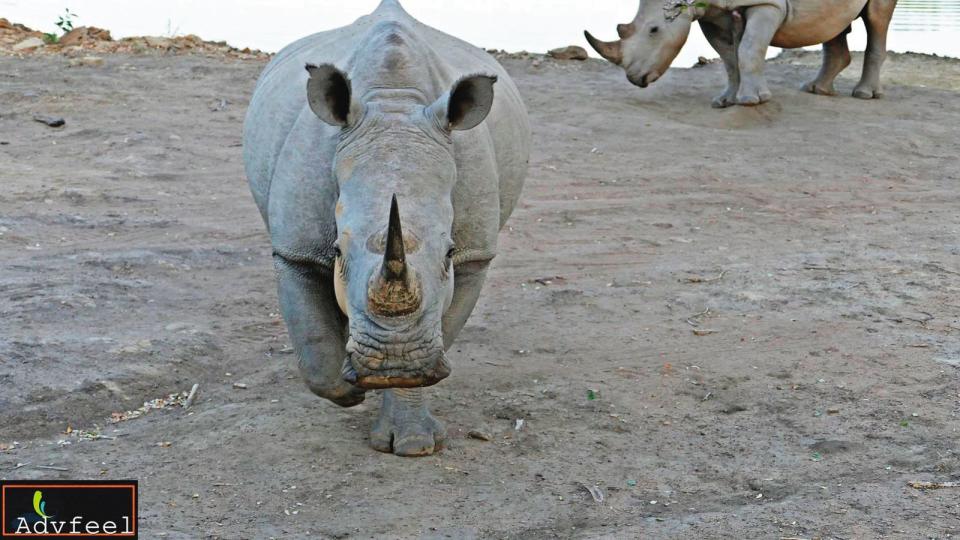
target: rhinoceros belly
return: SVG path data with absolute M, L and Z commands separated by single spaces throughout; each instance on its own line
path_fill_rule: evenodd
M 790 12 L 786 20 L 774 37 L 771 43 L 774 46 L 784 48 L 795 48 L 821 44 L 834 38 L 844 31 L 851 22 L 856 19 L 866 4 L 867 0 L 791 0 L 790 5 Z

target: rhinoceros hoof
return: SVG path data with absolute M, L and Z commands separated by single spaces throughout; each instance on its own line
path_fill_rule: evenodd
M 715 97 L 712 101 L 710 105 L 714 108 L 726 108 L 737 104 L 736 103 L 735 96 L 731 96 L 730 94 L 725 93 Z
M 833 84 L 823 84 L 816 81 L 812 81 L 803 85 L 802 89 L 806 92 L 818 95 L 831 96 L 836 96 L 837 94 Z
M 857 86 L 853 92 L 853 97 L 861 99 L 877 99 L 882 98 L 884 94 L 881 88 L 877 87 L 877 88 L 870 86 Z
M 370 434 L 370 444 L 375 450 L 400 456 L 414 457 L 431 455 L 440 449 L 447 434 L 443 424 L 437 420 L 422 406 L 411 409 L 401 404 L 384 399 L 384 404 Z
M 737 104 L 743 106 L 755 106 L 769 101 L 772 96 L 771 92 L 767 91 L 762 91 L 758 93 L 738 94 L 736 98 Z

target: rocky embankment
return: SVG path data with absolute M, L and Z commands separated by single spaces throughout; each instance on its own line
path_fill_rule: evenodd
M 0 17 L 0 55 L 60 54 L 76 58 L 83 63 L 97 64 L 98 54 L 187 54 L 228 57 L 244 60 L 267 59 L 271 54 L 247 48 L 241 49 L 229 46 L 226 42 L 217 42 L 205 41 L 195 35 L 175 36 L 143 36 L 114 39 L 109 30 L 88 26 L 78 27 L 60 37 L 55 43 L 44 33 Z

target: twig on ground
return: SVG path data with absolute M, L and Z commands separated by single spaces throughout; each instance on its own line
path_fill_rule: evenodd
M 591 486 L 584 483 L 580 483 L 581 487 L 588 491 L 595 503 L 600 504 L 604 503 L 604 496 L 602 492 L 599 487 L 595 486 Z
M 709 283 L 719 281 L 724 277 L 727 272 L 726 270 L 722 270 L 716 277 L 710 278 L 706 278 L 698 276 L 691 276 L 686 278 L 687 282 L 692 283 Z
M 39 469 L 48 470 L 52 470 L 62 472 L 68 472 L 71 470 L 63 467 L 51 466 L 39 465 L 35 465 L 34 468 Z
M 907 485 L 916 489 L 925 490 L 929 490 L 951 488 L 960 488 L 960 482 L 932 482 L 910 481 Z
M 845 272 L 849 272 L 851 271 L 843 268 L 832 267 L 826 266 L 808 265 L 803 267 L 803 270 L 820 271 Z
M 193 385 L 183 406 L 186 409 L 190 408 L 194 401 L 199 387 L 199 383 Z
M 698 319 L 707 315 L 711 312 L 710 308 L 705 308 L 702 312 L 689 316 L 686 320 L 687 324 L 691 325 L 691 326 L 695 327 L 699 326 Z
M 925 317 L 924 319 L 920 319 L 908 317 L 891 318 L 890 320 L 897 323 L 901 323 L 905 321 L 909 321 L 917 323 L 925 327 L 927 323 L 935 319 L 933 315 L 929 313 L 921 311 L 917 312 Z
M 934 270 L 954 275 L 960 275 L 960 272 L 948 269 L 937 263 L 926 263 L 925 266 Z

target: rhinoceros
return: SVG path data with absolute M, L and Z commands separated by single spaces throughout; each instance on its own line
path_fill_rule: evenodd
M 664 74 L 685 43 L 693 22 L 698 22 L 706 38 L 722 59 L 728 78 L 727 90 L 713 99 L 712 106 L 719 108 L 735 105 L 756 105 L 767 101 L 772 97 L 763 74 L 766 51 L 769 45 L 784 48 L 796 48 L 823 43 L 823 64 L 817 77 L 803 86 L 804 91 L 825 95 L 836 95 L 833 80 L 851 61 L 846 35 L 850 32 L 850 23 L 859 17 L 863 19 L 867 30 L 868 42 L 861 79 L 852 93 L 856 97 L 866 99 L 881 97 L 880 70 L 886 56 L 887 31 L 897 0 L 665 0 L 641 0 L 636 17 L 631 23 L 618 25 L 619 41 L 603 42 L 585 31 L 585 38 L 601 56 L 625 69 L 629 82 L 644 88 Z
M 371 445 L 378 450 L 408 456 L 432 454 L 442 443 L 445 428 L 428 411 L 424 387 L 435 384 L 451 372 L 445 354 L 475 306 L 497 247 L 497 236 L 518 200 L 528 166 L 531 134 L 526 110 L 517 88 L 499 63 L 483 50 L 418 22 L 395 0 L 384 0 L 373 12 L 348 26 L 308 36 L 285 47 L 265 68 L 256 86 L 244 124 L 244 160 L 251 191 L 267 228 L 272 245 L 281 309 L 305 381 L 310 391 L 345 408 L 363 402 L 367 391 L 384 388 L 381 412 L 371 431 Z

